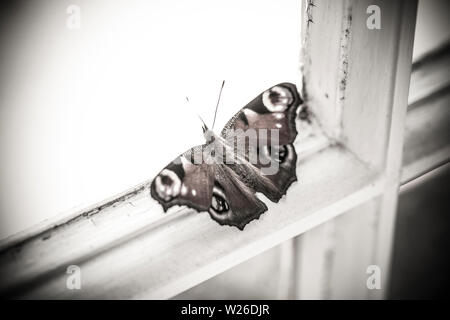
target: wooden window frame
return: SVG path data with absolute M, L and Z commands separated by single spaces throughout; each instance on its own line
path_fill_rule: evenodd
M 389 265 L 399 186 L 448 159 L 448 147 L 416 152 L 408 157 L 408 163 L 402 162 L 404 140 L 415 148 L 414 141 L 408 140 L 408 133 L 420 134 L 424 124 L 417 120 L 408 122 L 407 112 L 414 30 L 417 1 L 315 0 L 313 7 L 310 1 L 304 1 L 302 7 L 302 80 L 302 90 L 310 118 L 296 121 L 300 133 L 295 143 L 299 154 L 298 169 L 299 182 L 292 186 L 287 197 L 278 204 L 268 203 L 269 211 L 247 226 L 243 232 L 231 227 L 221 227 L 205 215 L 186 208 L 172 209 L 166 215 L 149 195 L 149 181 L 91 207 L 79 210 L 2 241 L 0 246 L 1 295 L 22 298 L 145 298 L 166 299 L 176 295 L 272 247 L 284 243 L 296 261 L 296 268 L 289 269 L 296 281 L 295 298 L 384 298 L 389 279 Z M 367 290 L 365 268 L 374 264 L 383 269 L 382 290 Z M 82 269 L 82 290 L 67 290 L 66 285 L 66 268 L 74 263 Z M 382 30 L 369 30 L 366 26 L 366 7 L 377 4 L 382 10 Z M 413 73 L 412 89 L 421 78 L 415 78 Z M 349 253 L 360 258 L 356 263 Z M 433 111 L 431 118 L 440 116 Z M 419 95 L 414 103 L 424 98 Z

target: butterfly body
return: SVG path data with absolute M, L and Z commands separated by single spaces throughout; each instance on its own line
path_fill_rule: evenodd
M 220 135 L 216 135 L 213 131 L 204 126 L 203 131 L 206 143 L 190 149 L 174 160 L 159 173 L 152 183 L 150 189 L 152 197 L 160 203 L 165 211 L 175 205 L 185 205 L 200 212 L 208 211 L 211 217 L 220 224 L 235 226 L 242 230 L 250 221 L 257 219 L 267 210 L 267 206 L 255 194 L 262 193 L 271 201 L 278 202 L 293 182 L 297 180 L 296 171 L 296 163 L 297 157 L 293 143 L 297 134 L 295 120 L 297 108 L 302 102 L 294 84 L 283 83 L 266 90 L 238 112 L 225 126 Z

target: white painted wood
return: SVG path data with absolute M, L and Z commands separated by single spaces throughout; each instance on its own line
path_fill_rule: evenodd
M 381 290 L 370 290 L 371 298 L 385 298 L 389 289 L 390 271 L 390 265 L 393 243 L 393 239 L 396 217 L 399 187 L 401 176 L 404 137 L 412 64 L 412 56 L 415 26 L 415 22 L 417 10 L 417 1 L 403 1 L 399 9 L 398 20 L 399 27 L 397 40 L 398 45 L 395 57 L 395 66 L 392 102 L 392 108 L 385 174 L 387 180 L 386 188 L 381 200 L 380 209 L 376 228 L 377 232 L 375 244 L 375 253 L 373 259 L 373 264 L 379 266 L 382 272 L 381 285 Z
M 63 240 L 68 228 L 73 229 L 74 233 L 81 234 L 86 226 L 77 224 L 56 230 L 54 235 L 48 241 L 59 238 L 61 240 L 44 246 L 41 238 L 33 239 L 34 245 L 24 245 L 19 252 L 13 250 L 2 253 L 0 267 L 2 274 L 8 273 L 13 276 L 1 285 L 4 291 L 8 285 L 13 286 L 46 274 L 50 277 L 34 282 L 34 290 L 16 292 L 26 297 L 85 298 L 103 297 L 116 298 L 169 298 L 247 259 L 319 224 L 381 193 L 381 184 L 374 173 L 369 170 L 353 156 L 337 146 L 319 152 L 299 162 L 302 182 L 295 184 L 290 192 L 291 197 L 286 197 L 279 206 L 269 204 L 269 214 L 265 214 L 257 221 L 250 223 L 243 232 L 231 227 L 220 227 L 206 215 L 187 210 L 174 214 L 171 223 L 148 224 L 127 237 L 125 241 L 117 241 L 112 245 L 79 256 L 72 254 L 72 259 L 60 260 L 61 251 L 70 250 L 80 245 L 79 240 Z M 66 277 L 64 270 L 68 264 L 77 264 L 83 269 L 83 291 L 70 291 L 65 288 L 64 282 Z M 95 238 L 91 239 L 86 237 L 84 243 L 88 239 L 90 245 L 96 246 Z M 333 170 L 329 170 L 329 163 L 334 163 Z M 35 250 L 40 246 L 42 251 L 38 254 Z M 28 265 L 22 265 L 26 260 Z
M 352 269 L 360 271 L 355 276 L 359 279 L 346 285 L 350 274 L 343 268 L 341 277 L 337 278 L 338 285 L 335 289 L 326 285 L 332 275 L 337 276 L 337 271 L 325 268 L 333 263 L 337 266 L 341 265 L 342 257 L 346 257 L 355 266 L 354 257 L 347 257 L 347 252 L 346 235 L 348 238 L 347 243 L 365 243 L 357 238 L 364 236 L 364 232 L 357 232 L 363 230 L 374 235 L 374 228 L 369 221 L 376 221 L 377 208 L 371 208 L 369 204 L 364 204 L 350 212 L 338 217 L 339 224 L 329 222 L 321 225 L 299 236 L 300 240 L 291 245 L 291 240 L 277 249 L 282 252 L 282 261 L 283 269 L 294 273 L 280 272 L 280 290 L 279 297 L 302 297 L 308 299 L 317 299 L 336 295 L 336 288 L 342 287 L 342 297 L 350 298 L 357 297 L 369 297 L 369 293 L 365 286 L 361 287 L 368 275 L 364 271 L 364 267 L 373 262 L 370 255 L 363 255 L 356 261 L 361 264 Z M 409 107 L 406 121 L 403 163 L 401 182 L 402 186 L 418 177 L 448 161 L 450 157 L 450 137 L 448 133 L 448 124 L 450 120 L 449 107 L 450 103 L 449 90 L 449 65 L 450 47 L 446 45 L 430 53 L 413 64 L 409 94 Z M 341 229 L 338 234 L 342 237 L 337 240 L 343 243 L 341 247 L 335 248 L 336 227 L 351 225 L 355 221 L 361 221 L 362 225 L 354 235 Z M 220 284 L 219 280 L 212 279 L 201 285 L 203 289 L 214 291 Z M 292 288 L 286 286 L 290 279 L 296 282 L 295 294 L 290 291 Z M 233 280 L 233 272 L 239 273 L 243 270 L 230 270 L 227 274 L 228 278 Z M 274 277 L 274 270 L 270 270 L 265 277 Z M 290 270 L 289 263 L 293 260 L 294 270 Z M 330 270 L 321 280 L 319 275 Z M 289 250 L 294 250 L 294 255 L 289 255 Z M 304 270 L 296 274 L 295 270 Z M 192 297 L 196 296 L 196 292 L 192 292 Z M 331 103 L 327 108 L 332 108 Z M 296 255 L 297 251 L 302 253 Z
M 280 257 L 280 267 L 279 274 L 277 298 L 282 300 L 293 299 L 295 290 L 295 272 L 296 264 L 294 260 L 295 256 L 295 247 L 296 243 L 294 239 L 289 239 L 281 244 L 279 247 Z M 269 276 L 275 276 L 274 274 Z
M 298 298 L 312 297 L 321 298 L 352 298 L 383 297 L 387 286 L 390 254 L 402 157 L 403 137 L 410 75 L 416 1 L 359 1 L 347 0 L 329 2 L 324 0 L 315 2 L 310 16 L 305 15 L 303 19 L 311 19 L 319 22 L 310 25 L 304 36 L 308 44 L 302 57 L 306 76 L 317 74 L 309 85 L 308 78 L 304 79 L 307 103 L 312 111 L 325 112 L 331 108 L 337 108 L 341 118 L 333 123 L 325 119 L 325 125 L 337 141 L 342 144 L 368 165 L 380 171 L 385 178 L 384 191 L 378 201 L 369 202 L 337 219 L 329 221 L 314 234 L 306 235 L 300 239 L 299 247 L 308 249 L 299 252 L 298 262 L 305 268 L 300 268 L 298 279 L 306 279 L 305 284 L 299 283 Z M 375 295 L 365 287 L 364 275 L 367 265 L 378 264 L 383 271 L 382 288 Z M 382 30 L 369 30 L 366 26 L 366 10 L 369 5 L 376 5 L 381 8 L 382 20 Z M 329 101 L 323 99 L 324 88 L 331 87 L 337 94 Z M 328 34 L 333 27 L 338 27 L 337 36 L 335 30 L 330 32 L 335 35 L 329 39 Z M 333 61 L 331 68 L 323 69 L 321 64 L 328 65 L 328 61 Z M 336 22 L 336 12 L 340 13 L 341 22 Z M 311 255 L 311 248 L 315 247 L 318 251 Z M 323 43 L 324 37 L 334 43 Z M 340 57 L 336 65 L 336 56 Z M 357 262 L 351 256 L 358 257 Z M 306 260 L 310 265 L 304 266 Z
M 437 177 L 442 174 L 443 174 L 448 170 L 450 169 L 450 162 L 448 162 L 436 168 L 432 170 L 431 170 L 417 178 L 406 183 L 401 185 L 400 188 L 400 192 L 402 193 L 406 193 L 410 191 L 411 189 L 415 188 L 421 184 L 427 182 L 432 179 Z
M 304 93 L 311 111 L 315 113 L 326 133 L 332 138 L 343 143 L 352 151 L 369 164 L 382 169 L 385 154 L 388 140 L 389 124 L 385 117 L 390 114 L 392 92 L 394 77 L 388 76 L 393 74 L 397 59 L 397 45 L 398 7 L 402 2 L 340 0 L 336 1 L 317 0 L 312 7 L 305 2 L 304 10 L 309 13 L 304 15 L 302 32 L 304 46 L 301 64 L 304 75 Z M 382 13 L 382 30 L 369 30 L 366 25 L 368 5 L 379 5 Z
M 381 189 L 375 174 L 339 147 L 329 147 L 328 139 L 322 134 L 313 117 L 311 123 L 300 121 L 296 124 L 300 130 L 296 145 L 299 156 L 299 182 L 290 189 L 290 196 L 277 205 L 269 205 L 269 213 L 247 227 L 245 233 L 237 232 L 234 228 L 220 227 L 205 214 L 196 214 L 191 210 L 174 208 L 166 216 L 148 193 L 149 183 L 145 183 L 116 197 L 73 215 L 71 219 L 54 222 L 46 228 L 40 227 L 12 240 L 4 242 L 0 254 L 0 274 L 6 275 L 0 285 L 0 292 L 15 296 L 63 297 L 66 290 L 62 280 L 65 276 L 64 269 L 71 264 L 93 266 L 87 274 L 83 271 L 84 277 L 98 277 L 109 284 L 113 278 L 122 278 L 119 266 L 126 268 L 135 267 L 141 263 L 132 259 L 154 259 L 158 262 L 157 273 L 139 269 L 129 274 L 136 279 L 145 275 L 149 280 L 148 287 L 128 285 L 128 278 L 124 277 L 124 282 L 117 286 L 115 291 L 103 284 L 79 293 L 79 297 L 170 297 L 218 273 L 310 228 L 379 193 Z M 148 236 L 150 242 L 143 252 L 141 242 L 135 239 Z M 234 254 L 237 239 L 249 245 Z M 305 199 L 303 205 L 293 210 L 297 203 L 296 194 Z M 343 187 L 340 180 L 344 179 L 345 172 L 352 172 L 352 178 L 345 181 Z M 159 244 L 169 245 L 165 249 L 155 246 L 154 239 Z M 336 163 L 332 170 L 325 170 L 329 163 Z M 60 287 L 53 287 L 52 279 L 57 279 Z M 203 254 L 210 254 L 213 247 L 215 242 L 214 254 L 208 258 Z M 172 264 L 181 268 L 176 272 L 172 272 Z M 280 295 L 285 294 L 282 288 L 287 286 L 280 284 Z M 195 260 L 187 256 L 194 253 L 198 255 Z M 113 251 L 116 261 L 109 260 Z M 34 293 L 27 290 L 31 287 L 36 287 Z M 161 251 L 165 252 L 166 262 L 162 257 Z M 332 191 L 339 186 L 340 192 Z M 211 239 L 207 241 L 209 232 Z
M 367 299 L 371 296 L 366 286 L 367 275 L 366 270 L 373 260 L 373 244 L 376 240 L 376 227 L 379 209 L 379 196 L 366 202 L 325 223 L 314 229 L 305 233 L 298 237 L 298 249 L 296 257 L 299 268 L 296 298 L 301 299 Z
M 280 285 L 284 283 L 283 274 L 284 267 L 283 262 L 285 244 L 290 240 L 264 252 L 222 273 L 172 298 L 174 299 L 189 300 L 218 299 L 223 300 L 250 299 L 275 299 L 280 298 L 286 293 Z
M 406 121 L 402 179 L 402 184 L 406 183 L 450 160 L 450 134 L 449 130 L 450 116 L 450 69 L 449 65 L 450 57 L 450 46 L 446 45 L 430 53 L 413 65 L 413 72 L 411 78 L 410 95 L 409 99 L 410 105 Z
M 149 187 L 151 181 L 148 181 L 98 203 L 88 206 L 73 209 L 67 212 L 64 212 L 58 215 L 53 218 L 42 221 L 41 223 L 29 229 L 23 231 L 10 237 L 0 240 L 0 252 L 6 249 L 24 242 L 28 241 L 33 238 L 41 236 L 46 237 L 51 234 L 51 230 L 71 223 L 84 217 L 84 218 L 89 219 L 95 217 L 95 219 L 87 220 L 94 224 L 102 214 L 96 215 L 99 213 L 103 213 L 105 209 L 112 207 L 116 208 L 125 204 L 125 211 L 129 211 L 126 215 L 133 215 L 134 210 L 131 208 L 135 207 L 133 201 L 136 201 L 136 197 L 140 194 L 142 190 Z M 143 200 L 149 200 L 147 205 L 146 206 L 140 205 L 143 210 L 148 208 L 151 213 L 151 218 L 158 219 L 162 217 L 162 210 L 158 210 L 156 205 L 148 199 Z M 150 210 L 150 208 L 155 208 L 155 210 Z M 149 219 L 148 215 L 145 219 Z
M 406 121 L 404 151 L 402 175 L 401 180 L 402 184 L 414 179 L 423 174 L 450 160 L 450 134 L 449 130 L 450 116 L 450 89 L 438 94 L 434 94 L 430 97 L 424 99 L 413 107 L 409 109 Z
M 341 298 L 382 297 L 371 293 L 361 284 L 366 278 L 364 267 L 375 261 L 387 269 L 400 173 L 403 126 L 406 109 L 408 62 L 415 5 L 381 2 L 385 29 L 395 32 L 371 35 L 363 27 L 363 15 L 356 19 L 355 13 L 364 9 L 368 1 L 321 1 L 304 8 L 314 23 L 305 22 L 303 63 L 305 90 L 309 108 L 320 120 L 320 124 L 297 123 L 300 133 L 295 146 L 300 156 L 298 167 L 300 180 L 278 205 L 269 204 L 269 212 L 240 232 L 233 228 L 219 226 L 206 215 L 183 209 L 174 209 L 166 216 L 148 194 L 149 181 L 110 200 L 73 214 L 70 219 L 56 221 L 0 243 L 0 274 L 7 275 L 0 285 L 0 292 L 20 297 L 59 298 L 169 298 L 201 282 L 297 235 L 304 233 L 299 241 L 289 241 L 282 245 L 282 269 L 278 291 L 278 298 L 291 297 L 293 290 L 298 298 Z M 431 154 L 425 152 L 405 165 L 403 177 L 411 177 L 445 158 L 448 148 L 438 148 Z M 68 291 L 65 286 L 65 268 L 70 264 L 76 264 L 82 267 L 83 287 L 82 291 Z M 407 135 L 420 134 L 421 122 L 413 120 Z M 435 120 L 439 112 L 437 108 L 425 113 Z M 362 82 L 367 83 L 367 90 L 357 91 Z M 430 88 L 439 89 L 434 79 Z M 392 67 L 386 72 L 385 60 Z M 368 52 L 361 54 L 361 47 Z M 396 17 L 401 23 L 393 23 Z M 292 252 L 300 253 L 293 258 Z M 382 52 L 371 52 L 376 48 Z
M 402 177 L 401 181 L 402 185 L 414 180 L 427 173 L 449 162 L 450 158 L 450 147 L 449 145 L 432 153 L 424 156 L 402 168 Z
M 342 18 L 346 9 L 342 1 L 317 1 L 307 0 L 302 2 L 302 40 L 301 69 L 303 77 L 303 96 L 308 102 L 308 106 L 320 121 L 321 126 L 324 131 L 330 138 L 335 139 L 340 136 L 341 108 L 340 100 L 342 93 L 340 87 L 335 84 L 339 82 L 340 73 L 339 70 L 342 70 L 341 57 L 341 31 L 343 22 Z M 326 32 L 322 32 L 322 27 L 327 30 Z
M 328 222 L 318 226 L 296 238 L 297 244 L 297 251 L 295 257 L 298 268 L 296 277 L 296 286 L 295 299 L 322 299 L 330 294 L 326 291 L 328 290 L 329 272 L 330 257 L 333 253 L 335 239 L 333 232 L 335 224 Z
M 414 63 L 411 78 L 410 92 L 408 100 L 409 105 L 413 105 L 421 100 L 430 96 L 450 86 L 450 43 L 448 43 L 441 47 L 440 47 L 429 53 L 418 61 Z

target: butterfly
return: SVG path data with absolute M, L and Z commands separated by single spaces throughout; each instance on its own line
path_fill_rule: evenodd
M 163 169 L 152 182 L 150 188 L 151 197 L 158 201 L 165 213 L 171 206 L 187 206 L 199 212 L 209 212 L 211 218 L 221 225 L 235 226 L 241 230 L 251 221 L 260 217 L 267 209 L 266 204 L 257 197 L 255 193 L 262 193 L 271 201 L 277 203 L 285 194 L 293 182 L 297 181 L 296 170 L 297 155 L 293 143 L 297 135 L 295 120 L 298 107 L 303 103 L 294 84 L 288 83 L 280 83 L 261 93 L 230 119 L 218 136 L 203 123 L 203 134 L 206 140 L 205 144 L 194 147 L 179 156 Z M 213 128 L 224 83 L 222 83 L 213 123 Z M 241 142 L 239 147 L 236 142 Z

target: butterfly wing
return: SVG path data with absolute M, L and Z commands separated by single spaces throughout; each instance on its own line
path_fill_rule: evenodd
M 215 176 L 215 183 L 213 189 L 213 196 L 211 206 L 209 210 L 210 216 L 221 225 L 230 225 L 235 226 L 242 230 L 251 220 L 258 219 L 261 214 L 267 211 L 267 206 L 260 200 L 256 196 L 254 190 L 242 181 L 240 176 L 226 165 L 220 164 L 213 165 Z
M 293 143 L 297 135 L 295 123 L 297 109 L 302 102 L 295 85 L 288 83 L 281 83 L 263 92 L 238 112 L 226 125 L 222 131 L 221 136 L 228 140 L 231 131 L 235 132 L 240 130 L 245 133 L 249 129 L 254 129 L 257 133 L 257 161 L 251 165 L 245 163 L 232 165 L 233 169 L 240 175 L 251 181 L 250 185 L 255 191 L 264 193 L 271 201 L 278 202 L 293 182 L 297 180 L 296 171 L 297 155 Z M 276 161 L 278 169 L 272 172 L 262 170 L 274 163 L 270 161 Z M 270 130 L 278 130 L 278 140 L 272 140 L 269 136 Z M 254 167 L 258 168 L 263 174 L 254 171 Z
M 176 205 L 184 205 L 194 209 L 199 212 L 208 211 L 211 217 L 220 224 L 235 226 L 242 230 L 247 223 L 259 217 L 267 208 L 265 204 L 256 197 L 254 191 L 241 181 L 238 175 L 224 164 L 205 161 L 205 154 L 206 144 L 191 149 L 179 156 L 162 170 L 153 181 L 150 187 L 151 196 L 160 203 L 165 211 Z
M 290 83 L 281 83 L 265 91 L 259 95 L 233 116 L 223 129 L 221 133 L 221 137 L 226 137 L 229 130 L 234 130 L 241 129 L 245 131 L 249 129 L 253 129 L 257 130 L 264 129 L 266 130 L 275 129 L 279 131 L 279 145 L 285 145 L 293 143 L 297 134 L 295 123 L 297 107 L 303 102 L 298 93 L 296 86 Z
M 198 211 L 207 211 L 210 207 L 214 182 L 214 171 L 211 166 L 201 161 L 193 161 L 201 156 L 204 145 L 192 148 L 178 157 L 163 169 L 152 182 L 150 189 L 152 197 L 160 203 L 166 212 L 169 208 L 176 205 L 185 205 Z

